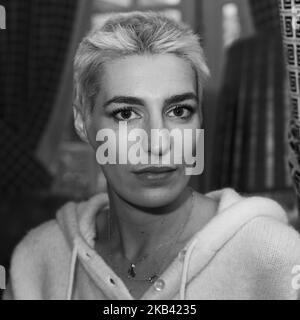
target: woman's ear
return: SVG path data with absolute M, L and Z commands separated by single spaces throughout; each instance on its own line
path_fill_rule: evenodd
M 81 139 L 85 142 L 89 143 L 87 135 L 87 133 L 85 125 L 83 118 L 82 112 L 75 106 L 73 106 L 74 121 L 74 125 L 77 133 Z

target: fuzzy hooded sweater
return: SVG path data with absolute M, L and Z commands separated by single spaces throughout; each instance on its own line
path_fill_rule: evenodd
M 282 208 L 274 200 L 258 197 L 243 198 L 232 189 L 223 189 L 206 195 L 218 201 L 218 209 L 214 217 L 200 230 L 195 234 L 159 278 L 144 294 L 141 298 L 146 300 L 201 299 L 298 299 L 300 290 L 295 285 L 295 266 L 300 265 L 300 238 L 298 233 L 287 225 L 287 218 Z M 12 258 L 9 284 L 3 299 L 72 299 L 129 300 L 134 299 L 123 282 L 94 249 L 96 229 L 96 216 L 109 206 L 107 194 L 99 194 L 85 202 L 79 203 L 69 202 L 58 211 L 56 220 L 47 222 L 29 232 L 15 250 Z M 200 205 L 196 200 L 194 210 L 201 212 Z

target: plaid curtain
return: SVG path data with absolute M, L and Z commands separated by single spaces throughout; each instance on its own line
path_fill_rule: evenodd
M 35 156 L 36 149 L 54 104 L 71 34 L 78 1 L 74 0 L 28 0 L 24 1 L 16 0 L 0 0 L 0 4 L 6 8 L 6 30 L 0 30 L 0 146 L 1 150 L 0 157 L 0 187 L 1 193 L 10 192 L 47 189 L 51 182 L 51 176 Z
M 219 120 L 217 126 L 214 160 L 215 179 L 213 187 L 218 188 L 230 186 L 242 192 L 268 192 L 272 191 L 290 189 L 291 185 L 287 163 L 287 136 L 289 111 L 285 72 L 277 2 L 273 0 L 251 0 L 250 4 L 256 31 L 255 36 L 238 41 L 228 50 L 223 83 L 220 94 L 217 112 Z

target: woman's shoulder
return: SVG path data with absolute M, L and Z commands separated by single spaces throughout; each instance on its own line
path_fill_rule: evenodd
M 19 243 L 14 250 L 11 260 L 9 274 L 8 290 L 6 290 L 5 299 L 42 299 L 43 289 L 47 290 L 56 284 L 59 286 L 65 281 L 67 269 L 68 260 L 66 256 L 70 251 L 56 220 L 50 220 L 29 231 Z M 49 286 L 43 287 L 48 280 Z
M 11 268 L 18 268 L 19 265 L 24 266 L 24 264 L 37 264 L 54 259 L 56 255 L 60 254 L 60 253 L 67 244 L 63 234 L 59 227 L 57 222 L 53 219 L 46 222 L 30 230 L 23 238 L 14 249 L 11 261 Z
M 205 215 L 206 226 L 210 221 L 209 228 L 214 237 L 227 239 L 229 245 L 235 244 L 238 249 L 242 250 L 250 256 L 257 259 L 264 257 L 264 261 L 271 261 L 276 264 L 283 261 L 300 264 L 300 234 L 292 227 L 286 223 L 286 215 L 281 207 L 274 201 L 266 198 L 256 197 L 242 198 L 237 196 L 234 191 L 228 190 L 229 195 L 223 192 L 223 200 L 220 196 L 214 197 L 203 195 L 197 193 L 198 201 L 197 220 L 201 223 L 201 214 Z M 238 204 L 232 207 L 232 203 Z M 223 206 L 226 210 L 221 210 Z
M 58 240 L 62 235 L 62 233 L 60 229 L 56 220 L 52 218 L 52 220 L 47 221 L 28 231 L 19 244 L 18 247 L 28 246 L 30 247 L 34 246 L 37 250 L 40 246 L 47 244 L 50 245 L 54 242 L 60 241 Z
M 264 266 L 268 269 L 273 268 L 277 269 L 281 268 L 290 270 L 290 273 L 295 265 L 300 265 L 300 235 L 293 227 L 271 217 L 259 216 L 248 222 L 238 233 L 235 238 L 235 242 L 240 244 L 239 245 L 251 259 L 259 261 L 260 265 Z

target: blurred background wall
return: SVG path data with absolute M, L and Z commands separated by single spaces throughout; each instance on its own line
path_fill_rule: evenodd
M 79 41 L 91 27 L 102 24 L 111 12 L 126 12 L 136 10 L 149 10 L 160 11 L 176 20 L 188 23 L 201 36 L 212 75 L 206 88 L 203 105 L 204 111 L 205 147 L 205 169 L 203 175 L 192 177 L 191 184 L 197 191 L 204 192 L 225 187 L 233 187 L 245 194 L 262 194 L 278 200 L 288 211 L 292 223 L 296 224 L 297 214 L 295 196 L 288 168 L 287 132 L 290 107 L 285 70 L 277 0 L 82 0 L 0 0 L 7 13 L 6 30 L 0 30 L 0 142 L 1 149 L 0 184 L 1 193 L 0 206 L 0 264 L 8 266 L 12 249 L 29 229 L 55 216 L 56 209 L 70 199 L 84 199 L 97 192 L 105 190 L 105 180 L 95 161 L 91 148 L 79 140 L 74 131 L 72 120 L 72 60 Z

